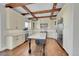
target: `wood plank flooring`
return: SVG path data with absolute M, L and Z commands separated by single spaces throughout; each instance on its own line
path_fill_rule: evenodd
M 56 41 L 57 40 L 51 39 L 47 39 L 46 44 L 45 51 L 45 55 L 48 56 L 67 56 L 67 54 L 60 46 Z M 28 42 L 26 42 L 24 43 L 18 47 L 12 50 L 8 50 L 1 52 L 0 51 L 0 56 L 29 56 L 28 51 Z M 38 46 L 35 44 L 35 40 L 32 40 L 32 55 L 30 56 L 42 56 L 43 51 L 42 46 Z

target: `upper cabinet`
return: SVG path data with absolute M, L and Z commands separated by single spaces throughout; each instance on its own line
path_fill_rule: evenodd
M 18 13 L 15 11 L 9 8 L 6 8 L 7 14 L 7 18 L 6 23 L 7 21 L 6 26 L 6 28 L 11 30 L 12 28 L 12 30 L 19 29 L 24 29 L 24 17 L 19 13 Z

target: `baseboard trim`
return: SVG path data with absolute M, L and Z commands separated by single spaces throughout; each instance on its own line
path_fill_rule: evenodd
M 23 43 L 19 45 L 12 49 L 6 49 L 10 51 L 16 49 L 17 48 L 27 42 L 25 40 Z
M 22 45 L 27 41 L 24 41 L 23 43 L 16 47 L 12 49 L 6 49 L 8 48 L 2 49 L 1 48 L 0 53 L 4 51 L 8 51 L 13 50 Z
M 8 50 L 7 48 L 4 48 L 0 50 L 0 52 L 2 52 Z

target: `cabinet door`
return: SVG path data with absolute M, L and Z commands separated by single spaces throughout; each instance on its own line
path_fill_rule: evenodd
M 11 15 L 9 14 L 7 18 L 7 29 L 16 29 L 17 18 L 13 17 L 14 16 L 16 15 Z
M 7 9 L 7 22 L 6 26 L 7 24 L 7 29 L 24 29 L 24 17 L 20 14 L 10 9 Z
M 25 40 L 25 35 L 22 35 L 18 36 L 13 36 L 11 40 L 13 41 L 9 42 L 10 43 L 11 43 L 10 49 L 12 49 L 18 46 L 24 42 Z
M 18 35 L 18 40 L 17 44 L 19 45 L 23 43 L 25 40 L 25 35 L 20 35 L 19 37 Z
M 18 36 L 14 36 L 13 39 L 13 48 L 15 48 L 17 46 Z
M 24 19 L 20 18 L 18 18 L 17 21 L 17 28 L 20 29 L 24 29 Z

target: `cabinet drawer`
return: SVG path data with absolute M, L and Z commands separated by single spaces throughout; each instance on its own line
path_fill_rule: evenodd
M 25 35 L 22 35 L 18 36 L 13 36 L 11 40 L 13 41 L 9 42 L 13 44 L 8 45 L 12 48 L 10 49 L 12 49 L 18 46 L 24 42 L 25 40 Z M 10 45 L 11 45 L 12 46 L 10 46 Z
M 24 35 L 20 35 L 19 37 L 18 35 L 18 42 L 16 43 L 20 44 L 24 42 L 25 40 L 25 36 Z
M 16 47 L 17 46 L 18 36 L 14 36 L 13 39 L 13 47 Z

